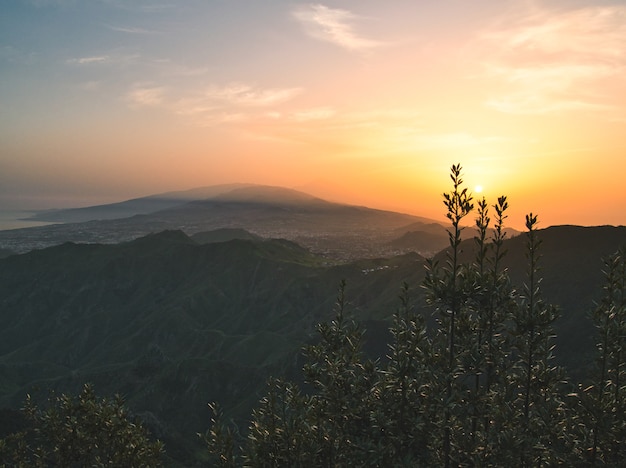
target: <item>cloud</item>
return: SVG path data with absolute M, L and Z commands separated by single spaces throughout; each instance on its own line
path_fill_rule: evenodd
M 10 45 L 0 46 L 0 61 L 5 61 L 10 63 L 23 64 L 31 64 L 37 60 L 37 55 L 32 52 L 27 53 Z
M 130 34 L 148 35 L 151 34 L 160 34 L 159 31 L 143 29 L 144 28 L 130 27 L 122 27 L 107 25 L 108 28 L 114 31 Z
M 206 99 L 216 101 L 223 101 L 242 106 L 267 106 L 277 104 L 288 100 L 301 92 L 301 88 L 288 88 L 256 89 L 250 85 L 238 83 L 234 83 L 226 86 L 211 86 L 207 88 L 204 94 Z
M 293 11 L 293 16 L 303 24 L 308 34 L 317 39 L 333 43 L 348 50 L 357 52 L 370 50 L 384 44 L 381 42 L 365 38 L 358 35 L 350 23 L 357 17 L 348 10 L 335 9 L 319 4 L 310 4 L 306 6 Z
M 610 97 L 594 91 L 602 81 L 619 79 L 626 69 L 626 6 L 590 7 L 567 11 L 537 11 L 504 23 L 499 29 L 483 32 L 481 40 L 485 77 L 498 80 L 503 86 L 502 95 L 489 98 L 484 104 L 501 112 L 527 114 L 540 114 L 582 110 L 604 111 L 611 110 Z
M 492 98 L 485 101 L 485 105 L 500 112 L 521 115 L 544 114 L 557 113 L 571 111 L 599 111 L 612 110 L 611 106 L 573 99 L 559 99 L 549 98 L 533 93 L 519 93 L 497 98 Z
M 132 107 L 144 107 L 148 106 L 153 107 L 162 105 L 164 102 L 164 94 L 165 90 L 163 87 L 153 86 L 137 86 L 127 94 L 127 99 L 130 103 Z
M 129 64 L 135 62 L 139 57 L 139 55 L 118 55 L 114 53 L 109 54 L 95 55 L 67 59 L 65 63 L 72 65 L 83 65 L 87 66 L 89 65 L 112 64 Z
M 36 7 L 60 6 L 64 7 L 65 6 L 69 6 L 75 4 L 77 0 L 26 0 L 26 3 Z
M 152 84 L 136 83 L 126 95 L 126 99 L 131 107 L 158 107 L 179 116 L 186 117 L 194 124 L 202 126 L 208 126 L 223 123 L 241 122 L 247 119 L 252 108 L 271 108 L 265 114 L 281 115 L 273 107 L 291 99 L 302 91 L 301 88 L 269 88 L 265 89 L 242 83 L 233 83 L 221 86 L 217 85 L 210 85 L 203 88 L 190 91 L 181 87 L 171 87 L 157 86 Z
M 153 14 L 156 13 L 166 13 L 178 7 L 175 3 L 159 3 L 149 2 L 143 3 L 138 1 L 130 2 L 126 0 L 102 0 L 107 4 L 121 10 Z
M 343 112 L 330 106 L 322 106 L 310 108 L 296 109 L 285 112 L 267 112 L 262 115 L 265 124 L 258 127 L 255 132 L 248 133 L 248 137 L 260 140 L 288 142 L 294 144 L 309 145 L 323 142 L 332 144 L 345 149 L 358 147 L 369 150 L 380 145 L 385 146 L 391 141 L 395 143 L 399 140 L 414 142 L 405 136 L 411 131 L 413 136 L 421 128 L 424 118 L 420 113 L 413 110 L 409 111 L 405 109 L 381 109 L 374 111 L 355 111 Z M 354 138 L 346 139 L 346 135 L 354 135 Z
M 77 58 L 68 59 L 66 63 L 82 65 L 101 63 L 109 62 L 111 60 L 110 56 L 106 55 L 99 56 L 93 56 Z
M 570 55 L 575 55 L 580 58 L 598 59 L 623 62 L 626 50 L 624 43 L 626 31 L 626 6 L 616 6 L 589 7 L 576 10 L 561 12 L 538 12 L 525 18 L 512 30 L 494 32 L 493 38 L 501 43 L 503 47 L 510 47 L 514 49 L 538 52 L 545 54 Z

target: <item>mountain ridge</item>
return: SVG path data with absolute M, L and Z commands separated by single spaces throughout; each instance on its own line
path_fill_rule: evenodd
M 135 207 L 162 208 L 148 213 L 138 213 L 122 218 L 95 220 L 5 231 L 0 231 L 0 248 L 20 253 L 37 248 L 42 248 L 68 241 L 87 243 L 119 243 L 155 232 L 180 229 L 190 235 L 218 229 L 242 229 L 263 238 L 286 238 L 331 258 L 342 261 L 364 257 L 373 257 L 404 253 L 407 249 L 398 249 L 388 242 L 398 237 L 397 230 L 414 223 L 431 224 L 434 220 L 406 214 L 353 205 L 330 202 L 299 191 L 280 187 L 247 185 L 243 186 L 221 186 L 217 188 L 206 188 L 177 193 L 168 199 L 165 207 L 161 195 L 128 201 Z M 207 194 L 209 189 L 215 193 L 212 197 L 188 200 L 189 195 Z M 431 247 L 421 249 L 419 245 L 410 246 L 422 254 L 433 253 Z M 99 213 L 107 207 L 96 206 L 94 212 Z M 80 213 L 85 216 L 90 210 L 84 207 Z M 118 210 L 119 206 L 114 204 L 112 210 Z M 70 217 L 76 213 L 70 210 Z
M 186 190 L 166 192 L 139 197 L 112 203 L 75 208 L 66 208 L 40 211 L 25 219 L 28 220 L 67 223 L 82 222 L 98 220 L 112 219 L 150 213 L 182 204 L 189 201 L 211 197 L 234 189 L 244 187 L 252 184 L 235 183 L 201 187 Z

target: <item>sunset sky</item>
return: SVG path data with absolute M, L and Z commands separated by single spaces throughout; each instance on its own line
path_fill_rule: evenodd
M 274 0 L 3 0 L 0 10 L 0 210 L 94 205 L 163 192 L 231 182 L 249 182 L 290 187 L 328 199 L 443 219 L 442 192 L 449 190 L 449 166 L 461 162 L 468 187 L 493 203 L 499 195 L 507 194 L 511 205 L 509 224 L 521 229 L 525 212 L 538 213 L 541 227 L 557 224 L 626 224 L 626 2 L 577 1 L 459 0 L 426 1 L 404 0 L 352 0 L 317 3 Z

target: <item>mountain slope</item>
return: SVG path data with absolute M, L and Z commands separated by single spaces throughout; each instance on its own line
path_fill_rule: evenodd
M 223 228 L 210 231 L 199 232 L 190 236 L 194 241 L 200 244 L 220 242 L 224 242 L 237 239 L 241 240 L 262 241 L 261 237 L 250 233 L 244 229 L 236 228 Z
M 358 258 L 385 256 L 407 252 L 389 244 L 392 239 L 404 233 L 397 231 L 413 223 L 429 221 L 422 218 L 405 214 L 328 202 L 297 191 L 274 187 L 248 186 L 231 189 L 208 198 L 182 202 L 180 198 L 171 197 L 166 200 L 174 205 L 160 210 L 124 218 L 54 225 L 6 231 L 0 231 L 0 246 L 19 253 L 58 244 L 68 241 L 84 243 L 116 243 L 130 240 L 153 232 L 181 229 L 189 235 L 219 229 L 243 229 L 253 234 L 267 238 L 284 238 L 299 243 L 315 252 L 324 254 L 331 259 L 344 261 Z M 162 203 L 161 198 L 153 200 L 140 199 L 141 203 Z M 137 206 L 133 200 L 132 207 Z
M 76 208 L 42 211 L 29 218 L 35 221 L 40 221 L 66 223 L 74 223 L 101 220 L 124 218 L 142 214 L 147 214 L 180 205 L 193 200 L 210 198 L 229 191 L 247 186 L 249 184 L 227 184 L 198 188 L 182 191 L 168 192 L 124 201 L 116 203 Z
M 389 318 L 397 307 L 401 282 L 409 283 L 416 306 L 423 307 L 420 285 L 424 277 L 423 258 L 414 253 L 385 259 L 365 259 L 336 266 L 288 240 L 234 240 L 201 244 L 180 231 L 166 231 L 116 245 L 83 245 L 70 243 L 0 259 L 0 407 L 18 408 L 27 392 L 43 399 L 47 394 L 36 388 L 78 392 L 84 382 L 93 382 L 99 394 L 122 393 L 129 404 L 167 444 L 168 454 L 189 464 L 197 447 L 195 433 L 207 430 L 209 417 L 206 402 L 217 401 L 240 422 L 257 400 L 267 376 L 297 375 L 299 349 L 315 337 L 315 325 L 331 316 L 338 283 L 345 278 L 350 308 L 368 330 L 368 353 L 383 358 L 387 351 Z M 557 358 L 577 379 L 592 360 L 594 331 L 587 316 L 602 289 L 601 259 L 626 242 L 626 228 L 561 226 L 537 231 L 542 240 L 543 292 L 546 301 L 560 306 L 563 316 L 556 322 Z M 506 240 L 506 265 L 517 290 L 521 290 L 526 268 L 524 235 Z M 466 260 L 471 260 L 473 240 L 467 239 L 462 247 Z M 432 310 L 423 309 L 430 319 Z
M 124 394 L 130 408 L 146 420 L 151 429 L 167 441 L 169 454 L 183 461 L 196 449 L 196 433 L 208 429 L 208 401 L 219 401 L 238 419 L 248 415 L 269 375 L 284 375 L 294 367 L 301 345 L 313 336 L 316 324 L 330 317 L 337 286 L 342 277 L 366 292 L 355 296 L 355 304 L 368 304 L 361 317 L 372 318 L 374 307 L 395 301 L 396 287 L 387 291 L 389 283 L 399 285 L 407 270 L 420 272 L 421 258 L 415 257 L 413 263 L 375 260 L 337 267 L 320 266 L 324 261 L 297 245 L 285 240 L 251 241 L 238 240 L 200 245 L 180 231 L 167 231 L 117 245 L 83 245 L 69 243 L 0 260 L 0 406 L 18 408 L 28 392 L 42 399 L 48 395 L 37 388 L 77 392 L 84 382 L 93 382 L 99 394 Z

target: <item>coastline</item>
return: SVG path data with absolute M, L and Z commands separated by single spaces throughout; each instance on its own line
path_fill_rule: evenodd
M 54 224 L 54 222 L 38 221 L 29 218 L 39 211 L 19 210 L 0 210 L 0 231 L 43 226 Z

